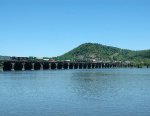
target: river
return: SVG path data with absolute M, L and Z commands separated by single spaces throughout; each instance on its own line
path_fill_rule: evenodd
M 36 71 L 0 72 L 0 116 L 150 116 L 150 69 L 142 68 L 143 69 L 131 68 L 122 68 L 118 69 L 105 69 L 71 70 L 58 70 Z

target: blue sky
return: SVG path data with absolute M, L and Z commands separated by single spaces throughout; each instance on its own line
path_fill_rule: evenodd
M 137 50 L 150 49 L 150 0 L 0 0 L 0 43 L 1 41 L 0 50 L 0 55 L 21 56 L 35 56 L 39 57 L 46 56 L 51 57 L 60 55 L 83 43 L 91 42 L 123 48 Z

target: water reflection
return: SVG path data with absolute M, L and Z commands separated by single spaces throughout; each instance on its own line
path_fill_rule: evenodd
M 109 74 L 100 70 L 99 70 L 95 72 L 89 72 L 89 70 L 85 71 L 76 73 L 78 72 L 76 72 L 72 73 L 71 80 L 72 86 L 71 86 L 75 93 L 79 96 L 84 98 L 85 99 L 98 99 L 102 98 L 105 99 L 105 96 L 109 96 L 109 93 L 111 93 L 110 97 L 111 97 L 117 94 L 117 93 L 122 87 L 120 86 L 121 84 L 118 79 L 118 77 L 121 75 L 113 72 Z M 112 88 L 116 88 L 115 90 Z M 116 75 L 115 76 L 115 77 L 112 76 Z

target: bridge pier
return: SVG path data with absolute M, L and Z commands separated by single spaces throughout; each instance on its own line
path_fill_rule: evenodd
M 34 70 L 34 67 L 35 63 L 32 63 L 32 69 L 30 70 Z
M 99 69 L 100 68 L 100 64 L 96 64 L 98 65 L 97 68 Z
M 106 68 L 106 64 L 104 62 L 104 67 L 102 68 Z
M 55 63 L 56 67 L 55 69 L 58 69 L 58 63 Z
M 88 64 L 86 64 L 86 69 L 88 69 Z
M 82 64 L 82 69 L 84 69 L 84 64 Z
M 62 65 L 62 69 L 66 69 L 64 67 L 64 62 Z
M 85 63 L 85 69 L 88 69 L 88 65 L 89 64 Z
M 14 71 L 15 63 L 11 63 L 12 65 L 11 71 Z
M 79 69 L 79 64 L 77 64 L 77 69 Z
M 0 62 L 0 71 L 3 72 L 4 64 L 3 62 Z
M 67 69 L 69 70 L 70 64 L 69 62 L 68 65 Z
M 73 62 L 73 69 L 75 69 L 75 64 Z
M 92 62 L 90 65 L 90 69 L 92 69 Z
M 25 69 L 25 63 L 22 63 L 22 71 L 26 70 Z
M 98 68 L 100 69 L 101 68 L 101 64 L 98 64 Z
M 51 63 L 49 63 L 49 70 L 51 70 Z
M 0 67 L 0 72 L 3 72 L 3 66 Z
M 101 67 L 102 68 L 104 68 L 104 64 L 102 62 Z
M 96 64 L 94 64 L 94 69 L 96 69 Z
M 40 63 L 40 70 L 43 70 L 43 65 L 44 64 Z

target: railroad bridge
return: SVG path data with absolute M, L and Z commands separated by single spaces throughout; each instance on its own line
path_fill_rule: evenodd
M 126 67 L 132 67 L 132 65 L 131 64 L 127 64 L 119 62 L 57 62 L 59 61 L 55 62 L 41 61 L 3 61 L 1 64 L 1 70 L 4 71 L 16 71 L 33 70 L 48 70 L 65 69 L 92 69 L 105 68 L 109 68 Z

